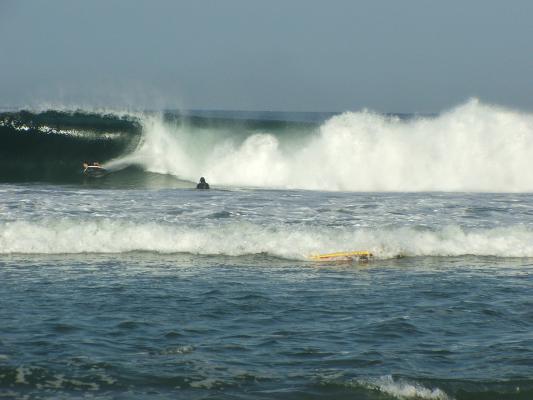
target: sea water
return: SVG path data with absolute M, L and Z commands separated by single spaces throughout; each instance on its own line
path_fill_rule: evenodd
M 95 115 L 61 115 L 55 125 L 34 120 L 51 116 L 34 112 L 20 124 L 4 118 L 3 133 L 11 154 L 24 155 L 30 140 L 40 144 L 41 153 L 32 148 L 27 170 L 18 169 L 0 185 L 0 398 L 29 399 L 464 399 L 533 399 L 533 197 L 527 192 L 531 174 L 517 167 L 525 165 L 528 148 L 518 150 L 501 130 L 511 124 L 525 147 L 533 137 L 530 116 L 477 104 L 469 104 L 447 114 L 416 119 L 353 113 L 321 122 L 295 121 L 253 123 L 204 119 L 187 124 L 149 115 L 139 122 L 100 116 L 90 131 L 66 125 Z M 390 149 L 399 146 L 392 164 L 398 172 L 381 178 L 371 167 L 379 164 L 380 145 L 374 143 L 368 159 L 369 180 L 361 183 L 362 175 L 349 175 L 364 164 L 345 147 L 373 139 Z M 67 154 L 57 163 L 56 146 L 77 154 L 99 150 L 111 174 L 97 180 L 61 171 L 76 160 Z M 311 254 L 368 249 L 374 255 L 369 262 L 318 262 L 308 259 Z M 492 159 L 503 171 L 483 181 L 482 165 L 489 174 L 497 168 L 485 160 L 495 142 L 503 153 L 517 151 L 511 166 L 504 166 L 502 153 Z M 453 169 L 461 156 L 443 154 L 457 139 L 471 144 L 461 164 L 467 170 Z M 474 126 L 486 126 L 478 117 L 492 112 L 502 125 L 467 136 Z M 336 173 L 325 147 L 328 139 L 342 144 Z M 205 176 L 213 189 L 199 192 L 193 188 L 200 174 Z M 420 168 L 434 160 L 410 179 L 406 172 L 409 159 Z M 413 147 L 422 131 L 421 125 L 431 126 L 419 148 Z M 441 191 L 432 176 L 446 178 Z M 6 155 L 2 160 L 5 169 L 15 160 Z M 313 172 L 329 170 L 329 180 Z M 297 175 L 287 174 L 287 166 L 299 170 Z M 358 123 L 370 117 L 366 130 Z M 331 128 L 340 121 L 345 128 Z
M 40 398 L 242 398 L 427 398 L 431 399 L 474 398 L 530 398 L 533 392 L 533 261 L 533 199 L 527 194 L 366 194 L 276 190 L 212 190 L 204 193 L 189 189 L 134 190 L 90 189 L 27 184 L 3 186 L 0 254 L 0 385 L 5 396 Z M 373 251 L 374 259 L 368 263 L 317 263 L 306 259 L 311 253 L 361 249 Z

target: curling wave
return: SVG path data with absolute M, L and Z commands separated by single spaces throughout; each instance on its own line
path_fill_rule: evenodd
M 193 115 L 174 113 L 130 113 L 75 111 L 9 112 L 0 114 L 0 181 L 9 182 L 36 180 L 62 181 L 79 179 L 80 159 L 98 160 L 117 171 L 132 166 L 145 173 L 155 173 L 190 182 L 204 176 L 215 186 L 324 190 L 329 191 L 377 191 L 533 192 L 533 175 L 529 173 L 533 166 L 533 115 L 485 104 L 474 99 L 453 109 L 435 116 L 382 115 L 365 110 L 332 116 L 324 122 L 310 118 L 306 122 L 291 120 L 289 114 L 278 116 L 287 120 L 260 119 L 261 115 L 244 120 L 242 115 L 211 114 Z
M 112 113 L 102 113 L 82 111 L 28 111 L 6 112 L 0 114 L 0 182 L 39 181 L 62 182 L 79 181 L 82 160 L 98 160 L 102 161 L 118 157 L 135 149 L 140 139 L 142 126 L 137 117 L 133 115 Z

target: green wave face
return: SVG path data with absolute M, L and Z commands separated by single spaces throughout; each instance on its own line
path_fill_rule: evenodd
M 56 111 L 33 112 L 29 111 L 18 111 L 0 113 L 0 182 L 30 182 L 28 181 L 63 183 L 75 182 L 82 179 L 81 165 L 84 160 L 104 162 L 134 149 L 140 140 L 142 129 L 140 122 L 136 117 L 78 111 L 70 112 Z
M 153 134 L 153 120 L 163 127 L 167 136 L 190 157 L 200 159 L 222 142 L 244 142 L 248 136 L 258 132 L 271 132 L 290 141 L 295 132 L 300 134 L 316 126 L 316 121 L 309 121 L 309 118 L 325 118 L 330 115 L 284 115 L 271 114 L 198 112 L 194 114 L 176 112 L 144 113 L 95 112 L 83 110 L 69 111 L 56 110 L 36 111 L 20 110 L 0 113 L 0 182 L 8 183 L 25 182 L 42 182 L 68 184 L 88 183 L 101 187 L 131 186 L 180 187 L 195 187 L 194 179 L 183 174 L 154 173 L 145 165 L 145 160 L 134 160 L 122 165 L 105 179 L 88 181 L 81 173 L 83 161 L 97 161 L 104 164 L 112 160 L 122 159 L 136 153 Z M 185 138 L 171 136 L 183 128 L 190 134 Z M 176 155 L 164 148 L 166 157 L 176 160 Z

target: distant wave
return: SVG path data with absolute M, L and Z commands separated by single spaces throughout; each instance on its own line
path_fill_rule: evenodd
M 61 218 L 57 219 L 44 219 L 36 222 L 14 221 L 0 223 L 0 254 L 20 253 L 25 254 L 41 253 L 46 254 L 79 253 L 121 253 L 139 251 L 166 253 L 182 253 L 236 256 L 265 254 L 275 257 L 297 260 L 306 260 L 310 254 L 355 250 L 370 250 L 377 259 L 425 256 L 453 257 L 469 255 L 503 257 L 533 257 L 533 230 L 520 226 L 485 229 L 466 229 L 456 226 L 449 226 L 433 230 L 417 228 L 360 229 L 311 227 L 262 226 L 250 223 L 235 223 L 223 225 L 197 227 L 158 223 L 136 223 L 124 220 L 98 219 Z

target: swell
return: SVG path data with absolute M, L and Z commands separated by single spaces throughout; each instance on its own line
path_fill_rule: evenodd
M 143 130 L 136 116 L 82 111 L 63 111 L 53 110 L 37 112 L 23 110 L 14 112 L 5 112 L 0 114 L 0 182 L 48 181 L 53 182 L 75 182 L 80 180 L 81 164 L 83 160 L 105 162 L 135 149 L 140 139 Z

